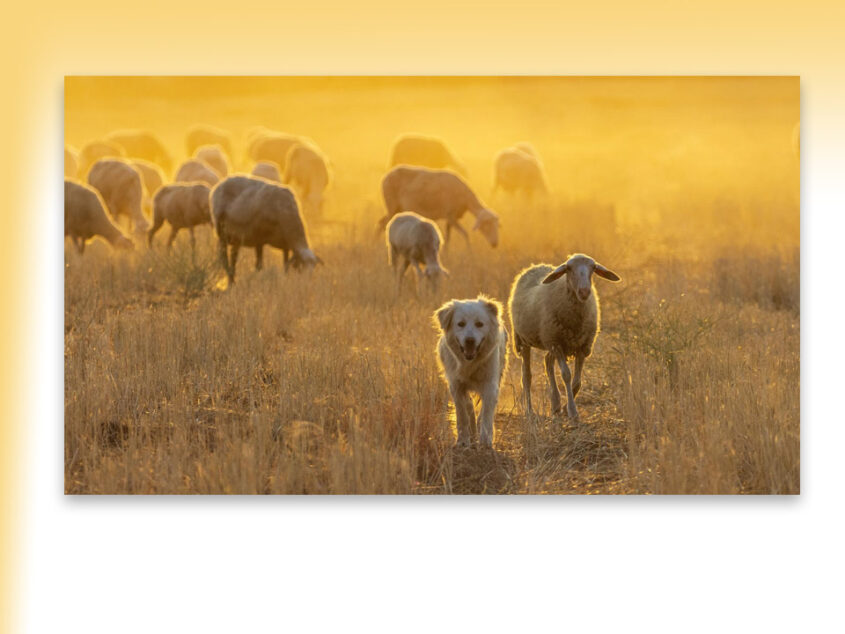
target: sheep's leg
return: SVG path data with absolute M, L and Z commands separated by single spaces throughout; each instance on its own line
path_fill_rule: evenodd
M 472 403 L 468 393 L 462 386 L 450 385 L 450 390 L 455 407 L 457 430 L 457 443 L 460 447 L 469 445 L 471 441 L 468 414 L 468 410 L 472 407 Z
M 531 399 L 531 383 L 532 379 L 531 368 L 531 347 L 527 345 L 523 345 L 518 348 L 518 353 L 522 361 L 522 381 L 525 404 L 526 413 L 533 414 Z
M 230 281 L 234 282 L 236 266 L 236 262 L 239 254 L 240 245 L 236 243 L 231 246 L 230 251 Z
M 567 414 L 572 420 L 577 419 L 578 415 L 575 403 L 575 397 L 572 388 L 572 378 L 571 373 L 566 361 L 566 356 L 561 353 L 558 357 L 558 361 L 565 386 L 567 394 Z
M 229 264 L 228 253 L 228 249 L 227 245 L 221 237 L 218 242 L 218 256 L 219 260 L 227 274 L 230 281 L 232 281 L 232 277 Z
M 171 225 L 171 230 L 168 239 L 166 247 L 168 251 L 170 251 L 173 243 L 180 228 Z
M 256 265 L 256 270 L 262 270 L 263 266 L 263 245 L 259 245 L 255 247 Z
M 191 244 L 192 256 L 195 254 L 196 248 L 196 240 L 195 236 L 194 227 L 192 226 L 193 227 L 189 227 L 190 239 Z
M 163 225 L 164 220 L 161 216 L 155 217 L 154 222 L 147 235 L 147 242 L 149 247 L 152 247 L 152 241 L 154 236 L 157 232 Z
M 494 417 L 499 395 L 499 384 L 485 386 L 481 394 L 481 398 L 482 402 L 480 416 L 480 445 L 484 447 L 492 447 L 493 437 L 493 429 Z
M 283 250 L 283 269 L 286 274 L 288 271 L 291 259 L 291 251 L 287 250 Z
M 550 351 L 545 356 L 545 368 L 549 383 L 550 397 L 553 415 L 561 414 L 561 405 L 560 392 L 556 381 L 555 372 L 555 361 L 556 359 L 554 353 Z
M 402 283 L 407 269 L 410 264 L 409 260 L 403 257 L 401 265 L 397 267 L 397 297 L 400 297 Z
M 469 235 L 465 229 L 456 221 L 452 223 L 456 230 L 460 232 L 463 236 L 467 244 L 467 248 L 471 250 L 471 245 Z
M 579 354 L 575 356 L 574 374 L 572 386 L 573 393 L 573 397 L 577 395 L 580 390 L 581 386 L 581 376 L 585 358 L 584 356 Z

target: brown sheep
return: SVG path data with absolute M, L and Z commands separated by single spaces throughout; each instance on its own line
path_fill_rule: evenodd
M 91 168 L 88 174 L 88 183 L 97 189 L 102 196 L 113 219 L 117 220 L 121 216 L 125 217 L 135 233 L 145 233 L 149 225 L 142 212 L 143 188 L 140 175 L 130 164 L 122 160 L 114 159 L 104 159 L 95 163 Z
M 281 133 L 266 131 L 268 132 L 258 132 L 250 142 L 248 148 L 248 159 L 253 162 L 266 161 L 271 161 L 277 164 L 281 172 L 284 172 L 287 155 L 292 146 L 302 141 L 299 137 Z
M 466 170 L 462 162 L 458 160 L 443 141 L 437 138 L 411 134 L 407 134 L 399 137 L 395 142 L 392 151 L 389 167 L 393 167 L 401 164 L 419 166 L 435 169 L 450 168 L 465 176 Z
M 182 164 L 175 175 L 174 182 L 194 182 L 196 181 L 203 182 L 210 186 L 214 186 L 220 179 L 220 175 L 211 167 L 202 161 L 195 159 L 190 159 Z
M 186 135 L 186 149 L 188 156 L 193 156 L 198 148 L 207 145 L 219 145 L 228 157 L 233 157 L 233 152 L 231 138 L 230 134 L 226 131 L 209 125 L 198 124 L 190 128 Z
M 382 180 L 382 190 L 387 213 L 379 222 L 379 229 L 383 230 L 391 218 L 400 212 L 412 210 L 424 217 L 434 220 L 442 219 L 446 221 L 445 243 L 448 244 L 452 227 L 456 228 L 469 243 L 469 235 L 458 222 L 465 212 L 469 211 L 477 219 L 472 229 L 480 231 L 493 248 L 497 246 L 499 220 L 497 215 L 483 205 L 462 178 L 449 170 L 433 170 L 420 167 L 399 166 L 391 170 Z
M 158 164 L 168 173 L 172 168 L 172 158 L 159 139 L 152 132 L 141 130 L 119 130 L 111 133 L 107 136 L 107 140 L 118 145 L 125 151 L 125 155 L 134 158 L 141 158 Z
M 219 241 L 219 255 L 230 282 L 234 282 L 236 263 L 240 247 L 254 247 L 256 251 L 256 269 L 261 270 L 263 262 L 263 247 L 267 244 L 283 251 L 285 272 L 291 264 L 296 268 L 305 267 L 311 269 L 321 261 L 310 248 L 302 218 L 293 192 L 286 187 L 272 183 L 263 179 L 244 176 L 232 176 L 222 181 L 212 190 L 211 199 L 212 218 Z
M 80 255 L 84 253 L 86 241 L 96 236 L 102 237 L 114 247 L 121 249 L 130 249 L 135 248 L 132 240 L 125 236 L 115 224 L 110 220 L 105 211 L 105 204 L 97 190 L 78 181 L 72 180 L 66 178 L 64 184 L 65 230 L 65 237 L 70 236 L 73 243 Z
M 211 223 L 210 206 L 210 187 L 203 183 L 194 182 L 186 184 L 173 184 L 162 187 L 156 195 L 153 202 L 154 214 L 154 222 L 147 236 L 148 244 L 151 248 L 154 235 L 166 220 L 171 226 L 171 230 L 166 249 L 170 249 L 179 231 L 184 228 L 189 228 L 192 250 L 195 250 L 195 243 L 194 226 Z
M 329 182 L 329 173 L 326 161 L 319 151 L 312 146 L 298 144 L 291 147 L 287 155 L 284 174 L 282 181 L 296 190 L 303 205 L 311 213 L 318 215 L 322 214 L 323 194 Z

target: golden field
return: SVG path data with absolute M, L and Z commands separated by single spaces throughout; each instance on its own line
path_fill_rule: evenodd
M 791 137 L 799 117 L 798 78 L 512 78 L 67 78 L 65 88 L 65 142 L 77 148 L 118 128 L 154 130 L 179 162 L 184 156 L 184 131 L 195 122 L 212 124 L 232 131 L 238 169 L 246 170 L 243 153 L 247 129 L 259 125 L 313 138 L 331 160 L 332 177 L 323 218 L 306 218 L 313 247 L 327 264 L 309 275 L 283 274 L 280 254 L 267 250 L 264 271 L 254 272 L 251 249 L 240 254 L 237 284 L 223 291 L 212 230 L 198 229 L 198 254 L 192 259 L 186 234 L 167 255 L 160 232 L 155 249 L 119 254 L 97 240 L 81 257 L 65 243 L 65 489 L 67 493 L 794 493 L 800 492 L 799 161 Z M 535 353 L 534 402 L 540 416 L 530 420 L 522 412 L 520 360 L 511 354 L 499 401 L 493 450 L 454 450 L 454 422 L 446 387 L 437 371 L 431 315 L 441 301 L 485 293 L 505 302 L 515 275 L 531 262 L 560 263 L 572 252 L 586 252 L 622 276 L 622 284 L 595 282 L 602 306 L 602 326 L 578 398 L 581 423 L 550 415 L 543 363 Z M 500 246 L 493 250 L 474 233 L 471 250 L 456 234 L 442 257 L 451 274 L 437 298 L 410 289 L 397 301 L 383 241 L 373 230 L 383 211 L 379 186 L 394 138 L 409 131 L 442 137 L 467 166 L 469 185 L 502 219 Z M 552 195 L 533 204 L 509 195 L 491 196 L 493 155 L 520 140 L 532 142 L 543 159 Z

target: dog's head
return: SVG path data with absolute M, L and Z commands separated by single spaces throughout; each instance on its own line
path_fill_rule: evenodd
M 476 300 L 451 300 L 437 310 L 434 317 L 435 323 L 442 332 L 449 347 L 457 358 L 468 361 L 473 360 L 494 345 L 499 332 L 502 307 L 500 303 L 481 294 Z

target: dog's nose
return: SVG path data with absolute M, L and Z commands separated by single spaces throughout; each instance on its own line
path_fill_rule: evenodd
M 464 344 L 465 347 L 471 349 L 475 346 L 476 342 L 474 338 L 470 337 L 469 337 L 465 339 Z

